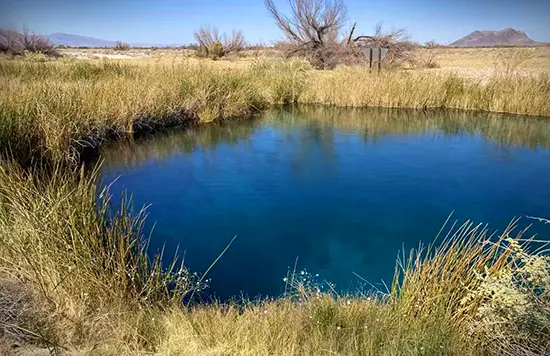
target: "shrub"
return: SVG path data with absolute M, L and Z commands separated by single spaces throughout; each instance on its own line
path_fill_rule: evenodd
M 12 29 L 0 29 L 0 52 L 2 52 L 14 55 L 23 55 L 26 53 L 41 53 L 47 56 L 56 57 L 60 55 L 53 44 L 48 40 L 42 36 L 35 34 L 31 34 L 25 30 L 22 34 Z
M 212 28 L 208 26 L 206 27 L 202 27 L 193 33 L 198 45 L 197 55 L 200 57 L 210 58 L 215 60 L 230 54 L 239 52 L 243 50 L 246 44 L 246 41 L 241 31 L 233 31 L 231 35 L 227 35 L 226 33 L 220 34 L 219 30 L 215 27 Z
M 128 43 L 124 42 L 118 41 L 113 48 L 114 50 L 119 51 L 126 51 L 130 49 L 130 45 Z
M 538 354 L 550 350 L 550 257 L 536 254 L 529 254 L 516 240 L 508 239 L 508 247 L 512 252 L 511 259 L 515 262 L 511 266 L 493 274 L 487 271 L 477 276 L 480 282 L 479 288 L 472 291 L 464 301 L 466 303 L 476 299 L 481 300 L 471 324 L 473 331 L 482 334 L 487 343 L 498 353 L 512 353 L 516 355 Z

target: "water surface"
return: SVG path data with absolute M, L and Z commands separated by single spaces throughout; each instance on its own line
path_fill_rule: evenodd
M 463 112 L 344 109 L 313 107 L 278 108 L 258 118 L 214 124 L 151 135 L 134 142 L 118 142 L 101 152 L 104 159 L 103 176 L 106 183 L 117 179 L 111 190 L 116 196 L 125 190 L 132 194 L 135 206 L 150 205 L 147 229 L 152 229 L 152 251 L 164 247 L 168 258 L 179 247 L 185 254 L 185 264 L 194 271 L 203 272 L 236 234 L 236 241 L 209 274 L 212 279 L 209 294 L 224 298 L 239 295 L 279 295 L 284 287 L 282 279 L 298 258 L 298 270 L 304 269 L 334 283 L 339 290 L 354 290 L 360 282 L 355 273 L 381 288 L 381 280 L 390 283 L 398 251 L 431 242 L 450 212 L 454 219 L 490 223 L 491 228 L 502 231 L 513 217 L 537 216 L 550 217 L 550 120 Z M 530 231 L 550 237 L 550 227 L 537 224 Z M 526 225 L 534 221 L 524 218 L 519 224 Z

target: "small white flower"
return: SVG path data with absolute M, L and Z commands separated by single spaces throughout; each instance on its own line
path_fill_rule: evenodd
M 301 275 L 305 275 L 305 271 L 301 271 Z
M 339 326 L 337 326 L 337 330 L 340 330 L 342 328 Z
M 347 300 L 347 305 L 350 305 L 351 303 L 351 301 L 349 300 Z
M 286 282 L 288 281 L 288 278 L 284 277 L 286 278 L 283 278 L 283 281 Z

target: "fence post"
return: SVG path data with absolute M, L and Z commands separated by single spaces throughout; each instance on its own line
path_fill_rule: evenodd
M 373 49 L 371 48 L 369 48 L 369 70 L 373 69 L 372 68 L 373 54 Z
M 382 52 L 382 48 L 379 48 L 378 51 L 378 72 L 380 72 L 381 68 Z

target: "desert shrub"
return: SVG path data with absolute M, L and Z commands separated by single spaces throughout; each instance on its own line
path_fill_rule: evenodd
M 4 53 L 11 54 L 24 54 L 24 47 L 21 38 L 22 35 L 18 32 L 12 29 L 0 29 L 0 51 Z
M 120 41 L 118 41 L 113 48 L 114 50 L 119 51 L 126 51 L 130 49 L 130 45 L 128 43 Z
M 509 239 L 507 248 L 512 251 L 511 259 L 514 263 L 510 267 L 494 273 L 485 272 L 477 275 L 481 285 L 468 295 L 463 303 L 467 303 L 474 299 L 481 300 L 471 323 L 473 331 L 482 335 L 487 343 L 499 354 L 522 355 L 542 354 L 550 349 L 550 257 L 539 254 L 530 254 L 515 240 Z
M 373 35 L 365 36 L 358 36 L 353 39 L 353 44 L 362 48 L 368 47 L 377 48 L 385 48 L 388 50 L 386 56 L 383 58 L 382 63 L 385 67 L 395 67 L 407 64 L 412 66 L 416 64 L 416 60 L 414 53 L 418 46 L 409 40 L 409 35 L 405 29 L 395 29 L 388 32 L 383 30 L 383 26 L 381 22 L 375 26 Z
M 59 53 L 51 42 L 44 37 L 36 34 L 32 34 L 25 30 L 22 34 L 12 29 L 0 29 L 0 52 L 2 52 L 14 55 L 22 55 L 26 53 L 41 53 L 45 55 L 55 57 L 59 56 Z
M 430 40 L 430 41 L 425 42 L 424 47 L 427 48 L 431 49 L 436 48 L 442 47 L 442 45 L 441 45 L 434 40 Z
M 341 64 L 348 65 L 361 63 L 366 60 L 363 48 L 387 48 L 388 52 L 383 61 L 384 66 L 396 66 L 405 63 L 412 64 L 414 59 L 411 53 L 415 46 L 408 39 L 406 31 L 402 29 L 386 32 L 382 32 L 382 25 L 378 24 L 373 35 L 365 35 L 353 36 L 357 25 L 353 25 L 349 33 L 344 33 L 343 29 L 347 20 L 347 8 L 342 0 L 329 1 L 319 0 L 290 0 L 290 14 L 285 14 L 275 6 L 273 0 L 265 0 L 266 7 L 285 36 L 285 40 L 279 43 L 278 47 L 283 48 L 287 56 L 298 56 L 306 58 L 317 69 L 332 69 Z
M 334 68 L 343 56 L 354 53 L 341 42 L 342 30 L 347 18 L 347 9 L 342 0 L 333 1 L 315 0 L 306 1 L 296 0 L 290 0 L 290 14 L 286 15 L 279 10 L 272 0 L 265 0 L 265 4 L 278 26 L 283 32 L 285 39 L 279 46 L 284 47 L 288 56 L 298 56 L 305 57 L 316 68 L 323 69 Z
M 511 49 L 507 51 L 503 52 L 499 52 L 495 57 L 495 64 L 494 70 L 495 74 L 509 77 L 518 75 L 524 68 L 526 63 L 530 60 L 535 57 L 535 51 L 532 49 L 518 48 L 520 49 Z
M 206 26 L 201 28 L 194 32 L 194 36 L 198 44 L 197 54 L 199 57 L 210 58 L 214 60 L 218 59 L 230 54 L 242 51 L 246 45 L 246 41 L 241 31 L 233 31 L 231 35 L 224 33 L 220 34 L 219 30 L 215 27 Z
M 439 51 L 436 47 L 425 49 L 418 49 L 415 54 L 417 58 L 415 61 L 418 67 L 431 69 L 441 67 L 436 58 L 439 56 Z

